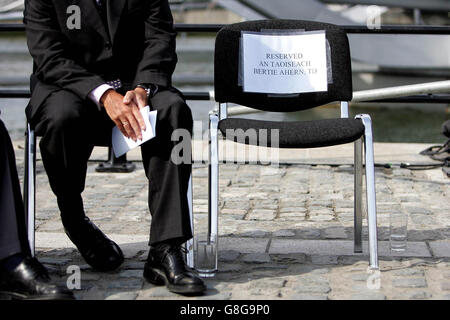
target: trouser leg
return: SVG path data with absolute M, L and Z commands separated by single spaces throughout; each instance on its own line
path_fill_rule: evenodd
M 40 143 L 40 150 L 51 188 L 57 198 L 63 224 L 66 228 L 82 221 L 85 216 L 81 195 L 84 189 L 87 169 L 87 162 L 95 144 L 102 140 L 110 139 L 112 123 L 107 117 L 105 112 L 100 112 L 93 103 L 84 101 L 70 91 L 60 90 L 49 96 L 40 108 L 32 122 L 36 128 L 36 134 L 42 137 Z
M 25 212 L 20 190 L 20 185 L 17 172 L 13 147 L 6 128 L 0 119 L 0 260 L 17 253 L 22 253 L 28 256 L 30 252 L 26 234 Z
M 148 142 L 142 145 L 141 149 L 144 167 L 149 181 L 149 207 L 152 217 L 150 236 L 150 245 L 163 241 L 174 239 L 182 243 L 192 238 L 192 234 L 187 196 L 188 186 L 191 170 L 191 147 L 192 117 L 191 112 L 180 92 L 175 89 L 170 89 L 158 92 L 150 101 L 152 110 L 157 110 L 156 137 Z M 174 148 L 179 142 L 183 143 L 184 149 L 177 149 L 178 159 L 172 159 L 172 153 Z M 177 128 L 184 138 L 179 141 L 172 141 L 172 134 Z M 180 159 L 188 159 L 188 161 L 180 161 Z

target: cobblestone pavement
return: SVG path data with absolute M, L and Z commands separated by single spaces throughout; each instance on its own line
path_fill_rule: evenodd
M 79 299 L 450 299 L 450 180 L 443 177 L 441 170 L 413 171 L 405 169 L 376 169 L 380 271 L 379 281 L 367 272 L 368 258 L 366 242 L 364 254 L 353 254 L 353 172 L 351 166 L 282 165 L 278 168 L 269 166 L 227 164 L 220 167 L 220 226 L 219 271 L 215 278 L 205 279 L 209 291 L 202 297 L 186 297 L 172 294 L 164 287 L 156 287 L 143 281 L 142 272 L 147 253 L 147 241 L 151 218 L 147 206 L 147 184 L 141 163 L 137 162 L 137 169 L 131 174 L 107 174 L 94 172 L 95 163 L 90 163 L 84 197 L 87 214 L 103 231 L 120 243 L 126 257 L 125 263 L 116 272 L 104 273 L 94 272 L 82 259 L 63 232 L 54 196 L 50 190 L 42 162 L 37 161 L 37 256 L 50 270 L 54 277 L 63 284 L 68 280 L 67 267 L 77 264 L 81 270 L 81 290 L 75 291 Z M 196 232 L 204 232 L 207 224 L 207 165 L 195 165 L 193 171 L 195 226 Z M 408 250 L 400 256 L 392 256 L 389 250 L 389 213 L 394 211 L 405 212 L 408 216 Z M 367 239 L 366 221 L 364 221 L 364 239 Z M 24 163 L 19 159 L 19 171 Z

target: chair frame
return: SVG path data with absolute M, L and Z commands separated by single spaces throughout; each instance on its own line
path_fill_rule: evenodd
M 25 141 L 25 157 L 24 180 L 24 201 L 27 226 L 27 231 L 28 239 L 32 256 L 35 257 L 35 226 L 36 204 L 36 136 L 35 132 L 31 127 L 29 123 L 26 124 Z M 193 235 L 194 233 L 193 207 L 192 184 L 192 173 L 189 180 L 187 195 L 191 228 Z M 193 268 L 194 264 L 193 239 L 189 239 L 185 244 L 186 251 L 185 258 L 186 262 L 189 267 Z
M 363 157 L 365 162 L 367 214 L 368 219 L 369 247 L 369 268 L 373 270 L 379 270 L 378 257 L 377 228 L 375 179 L 374 166 L 373 137 L 372 132 L 372 122 L 369 114 L 359 114 L 354 117 L 361 120 L 365 128 L 363 136 L 354 142 L 354 253 L 363 253 L 362 242 L 363 200 L 362 196 L 363 190 Z M 228 103 L 218 103 L 218 111 L 211 111 L 209 115 L 209 177 L 208 235 L 212 234 L 216 234 L 218 240 L 219 196 L 219 162 L 218 129 L 219 121 L 227 118 L 227 113 Z M 346 101 L 341 101 L 341 118 L 348 118 L 349 114 L 349 103 Z M 216 267 L 217 265 L 217 254 L 216 256 Z

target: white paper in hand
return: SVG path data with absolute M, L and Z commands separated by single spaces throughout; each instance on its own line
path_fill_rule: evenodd
M 145 122 L 146 130 L 142 132 L 142 140 L 137 140 L 136 142 L 131 139 L 124 136 L 116 126 L 112 130 L 112 145 L 115 156 L 119 157 L 134 148 L 151 139 L 156 136 L 156 123 L 157 111 L 150 111 L 149 105 L 139 110 L 140 111 Z

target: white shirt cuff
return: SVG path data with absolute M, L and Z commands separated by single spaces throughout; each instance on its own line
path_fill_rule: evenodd
M 103 95 L 107 90 L 111 89 L 115 90 L 113 89 L 115 88 L 107 84 L 103 84 L 94 89 L 89 93 L 89 97 L 97 106 L 100 111 L 101 109 L 101 105 L 100 100 Z

